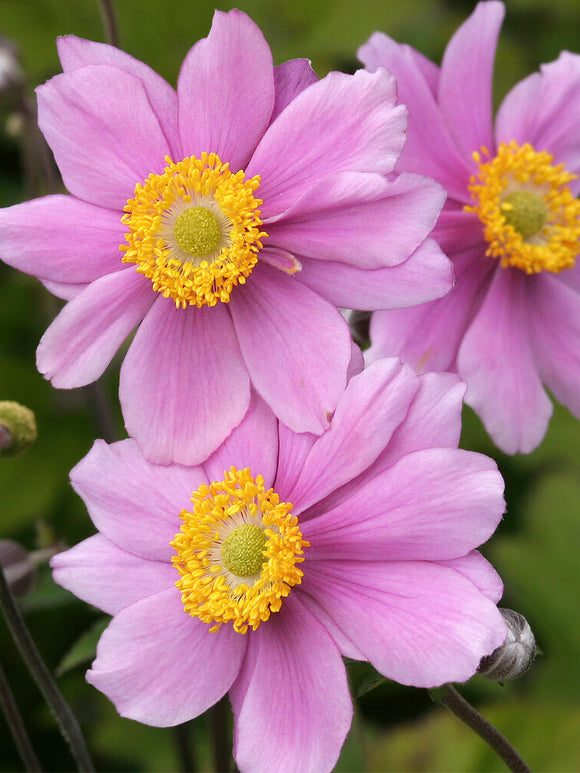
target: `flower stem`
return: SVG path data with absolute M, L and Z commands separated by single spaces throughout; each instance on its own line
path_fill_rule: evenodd
M 453 713 L 465 724 L 477 733 L 496 753 L 513 773 L 530 773 L 530 769 L 505 737 L 465 700 L 452 685 L 448 684 L 445 688 L 446 692 L 438 701 Z
M 37 758 L 23 722 L 22 717 L 20 713 L 1 664 L 0 665 L 0 705 L 4 712 L 12 736 L 26 770 L 32 773 L 40 773 L 42 768 Z
M 119 47 L 119 36 L 118 25 L 113 0 L 99 0 L 99 3 L 104 24 L 106 41 L 111 45 Z
M 63 736 L 67 742 L 79 769 L 83 773 L 93 773 L 94 767 L 77 721 L 74 715 L 58 689 L 46 665 L 42 659 L 32 639 L 21 614 L 15 602 L 5 577 L 3 570 L 0 566 L 0 606 L 12 636 L 19 650 L 47 703 L 53 712 Z

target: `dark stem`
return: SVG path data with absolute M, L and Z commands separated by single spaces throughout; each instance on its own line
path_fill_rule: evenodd
M 446 685 L 446 692 L 440 702 L 460 719 L 465 724 L 473 730 L 485 741 L 514 773 L 530 773 L 530 769 L 505 737 L 471 706 L 451 685 Z
M 35 773 L 42 773 L 42 768 L 37 758 L 23 722 L 22 718 L 7 680 L 3 669 L 0 663 L 0 705 L 4 711 L 11 734 L 26 770 Z
M 213 706 L 209 713 L 210 723 L 211 742 L 213 749 L 215 769 L 218 771 L 229 771 L 232 767 L 232 748 L 231 737 L 228 720 L 229 705 L 226 698 L 222 698 L 218 703 Z
M 99 436 L 103 438 L 107 443 L 112 443 L 120 439 L 112 407 L 104 386 L 101 380 L 88 385 L 84 388 Z
M 117 20 L 113 2 L 113 0 L 99 0 L 99 3 L 105 29 L 105 37 L 108 44 L 119 47 L 119 33 Z
M 80 771 L 84 773 L 94 773 L 94 767 L 77 721 L 74 715 L 58 689 L 46 665 L 42 659 L 35 645 L 11 593 L 2 568 L 0 566 L 0 607 L 13 638 L 34 679 L 57 720 L 60 730 L 68 745 Z
M 179 725 L 174 728 L 175 739 L 177 748 L 177 754 L 181 773 L 194 773 L 196 769 L 195 761 L 191 739 L 193 724 L 191 721 L 183 724 Z

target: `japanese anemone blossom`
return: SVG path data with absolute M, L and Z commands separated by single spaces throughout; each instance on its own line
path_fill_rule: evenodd
M 463 385 L 455 374 L 418 374 L 396 358 L 383 358 L 352 378 L 338 402 L 328 430 L 321 435 L 297 434 L 280 423 L 257 395 L 242 422 L 202 466 L 160 465 L 145 460 L 133 438 L 109 445 L 100 440 L 70 474 L 73 486 L 84 500 L 99 533 L 52 559 L 55 581 L 114 617 L 100 640 L 88 680 L 111 699 L 121 715 L 155 726 L 175 726 L 205 711 L 228 691 L 235 716 L 235 758 L 241 771 L 325 771 L 335 764 L 352 718 L 343 656 L 371 662 L 382 674 L 404 684 L 425 687 L 470 679 L 482 658 L 504 642 L 507 630 L 496 605 L 503 589 L 499 576 L 475 548 L 491 536 L 504 510 L 503 483 L 494 461 L 480 454 L 458 449 Z
M 502 2 L 481 2 L 449 42 L 440 69 L 414 50 L 376 32 L 358 53 L 370 72 L 386 66 L 397 78 L 400 98 L 409 108 L 408 138 L 398 168 L 433 176 L 447 189 L 448 199 L 433 235 L 454 263 L 456 285 L 448 296 L 412 310 L 377 312 L 371 322 L 372 346 L 369 357 L 399 355 L 420 370 L 455 370 L 468 385 L 466 400 L 479 415 L 495 443 L 507 453 L 530 452 L 542 441 L 553 408 L 542 383 L 578 417 L 580 413 L 580 266 L 576 264 L 580 233 L 580 204 L 576 198 L 580 190 L 580 57 L 567 52 L 515 86 L 502 103 L 492 129 L 491 86 L 496 43 L 505 11 Z
M 273 67 L 271 52 L 259 29 L 244 13 L 216 13 L 210 35 L 193 46 L 183 64 L 176 91 L 147 66 L 113 47 L 67 36 L 58 42 L 64 72 L 38 89 L 39 125 L 52 149 L 70 195 L 53 195 L 9 208 L 0 214 L 0 254 L 5 262 L 40 278 L 54 293 L 70 301 L 42 338 L 37 355 L 38 368 L 59 388 L 77 387 L 97 380 L 132 329 L 140 325 L 124 359 L 120 377 L 120 396 L 126 427 L 148 457 L 157 462 L 199 463 L 218 447 L 248 411 L 251 384 L 281 420 L 298 432 L 322 433 L 344 387 L 351 354 L 350 332 L 335 305 L 372 309 L 397 307 L 437 298 L 451 287 L 452 265 L 433 241 L 425 241 L 443 205 L 444 193 L 438 184 L 422 176 L 393 173 L 405 139 L 406 109 L 397 105 L 395 81 L 389 73 L 330 74 L 319 82 L 305 59 Z

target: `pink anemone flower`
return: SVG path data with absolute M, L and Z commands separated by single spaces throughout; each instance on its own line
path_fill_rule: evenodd
M 400 98 L 409 108 L 408 138 L 398 168 L 432 176 L 446 188 L 449 197 L 433 234 L 454 264 L 456 284 L 449 296 L 414 309 L 376 312 L 371 323 L 372 347 L 368 357 L 399 355 L 420 370 L 453 370 L 467 383 L 466 401 L 479 415 L 496 445 L 507 453 L 530 452 L 542 441 L 553 409 L 543 384 L 576 415 L 580 417 L 580 266 L 576 263 L 580 245 L 580 180 L 580 57 L 566 52 L 515 86 L 502 102 L 493 127 L 491 91 L 495 48 L 504 13 L 502 2 L 481 2 L 449 42 L 440 69 L 414 50 L 376 32 L 358 53 L 369 72 L 385 67 L 397 77 Z
M 319 82 L 305 59 L 273 67 L 271 52 L 259 29 L 243 12 L 216 13 L 209 36 L 193 46 L 183 63 L 176 91 L 146 65 L 110 46 L 70 37 L 58 40 L 63 72 L 38 89 L 39 125 L 53 152 L 70 195 L 51 195 L 0 212 L 0 255 L 6 263 L 34 275 L 68 303 L 40 341 L 37 357 L 38 369 L 59 388 L 78 387 L 97 380 L 130 333 L 138 327 L 120 369 L 120 397 L 126 427 L 146 455 L 156 462 L 198 463 L 219 446 L 248 411 L 252 385 L 281 420 L 298 432 L 322 433 L 345 385 L 351 353 L 349 330 L 335 305 L 372 309 L 398 307 L 439 297 L 451 288 L 452 266 L 429 236 L 445 196 L 439 184 L 418 175 L 393 173 L 405 140 L 406 109 L 396 104 L 396 85 L 390 73 L 330 74 Z
M 493 459 L 457 448 L 464 386 L 454 374 L 419 374 L 395 358 L 384 358 L 353 377 L 339 400 L 328 430 L 319 436 L 295 433 L 278 421 L 266 404 L 255 395 L 243 421 L 202 466 L 160 465 L 145 460 L 133 438 L 108 445 L 100 440 L 70 474 L 73 486 L 85 502 L 98 533 L 52 559 L 55 581 L 114 617 L 100 639 L 88 680 L 111 699 L 122 716 L 156 726 L 172 726 L 201 714 L 228 692 L 235 717 L 234 755 L 241 771 L 327 771 L 336 763 L 353 714 L 342 656 L 371 662 L 383 675 L 406 685 L 428 687 L 471 678 L 481 659 L 503 643 L 507 629 L 496 605 L 503 591 L 499 576 L 475 548 L 491 536 L 504 511 L 503 483 Z

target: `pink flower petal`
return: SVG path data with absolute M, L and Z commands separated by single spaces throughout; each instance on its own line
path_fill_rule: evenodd
M 86 679 L 111 700 L 121 716 L 159 727 L 173 726 L 187 721 L 207 710 L 227 692 L 238 673 L 245 653 L 247 638 L 235 632 L 231 626 L 223 626 L 217 633 L 209 633 L 209 626 L 185 614 L 178 589 L 171 589 L 146 598 L 126 608 L 116 615 L 100 639 L 96 659 Z
M 553 407 L 542 386 L 536 370 L 531 341 L 530 317 L 535 312 L 528 299 L 530 286 L 539 277 L 529 277 L 518 269 L 498 267 L 483 303 L 463 339 L 457 358 L 458 373 L 469 384 L 465 400 L 477 412 L 496 445 L 507 453 L 529 453 L 542 441 Z
M 471 173 L 471 165 L 458 148 L 442 115 L 432 88 L 435 78 L 432 70 L 425 65 L 424 59 L 409 47 L 400 45 L 382 33 L 376 32 L 358 52 L 359 58 L 372 73 L 382 66 L 396 77 L 399 101 L 409 109 L 409 120 L 407 138 L 400 162 L 400 168 L 432 177 L 442 184 L 450 196 L 464 203 L 470 201 L 466 187 Z
M 100 533 L 85 540 L 69 550 L 57 554 L 51 560 L 54 581 L 73 593 L 82 600 L 99 608 L 108 614 L 114 615 L 127 606 L 141 599 L 174 586 L 178 576 L 177 570 L 171 563 L 145 560 L 117 546 Z
M 203 465 L 209 480 L 214 481 L 223 480 L 224 472 L 233 465 L 239 470 L 249 467 L 254 475 L 262 475 L 266 488 L 270 488 L 273 484 L 278 462 L 278 423 L 272 411 L 256 393 L 252 392 L 249 408 L 242 421 L 222 444 Z
M 145 315 L 154 300 L 150 283 L 132 268 L 103 276 L 89 285 L 66 305 L 42 337 L 37 352 L 37 367 L 57 388 L 72 388 L 89 384 L 100 377 L 122 343 Z
M 298 94 L 310 85 L 319 79 L 307 59 L 295 59 L 282 63 L 274 68 L 275 98 L 275 102 L 271 120 L 273 121 Z
M 496 142 L 508 142 L 514 139 L 521 144 L 528 142 L 538 151 L 546 150 L 555 156 L 555 163 L 564 163 L 569 171 L 576 174 L 580 173 L 580 137 L 577 130 L 580 119 L 580 56 L 563 51 L 557 60 L 541 67 L 541 73 L 534 73 L 519 83 L 509 92 L 499 110 L 496 121 Z M 578 192 L 576 182 L 574 193 Z
M 38 123 L 53 152 L 67 189 L 77 197 L 91 203 L 119 211 L 119 217 L 127 200 L 133 196 L 136 183 L 141 182 L 151 173 L 161 173 L 165 165 L 164 158 L 170 151 L 166 138 L 153 111 L 143 84 L 138 78 L 116 67 L 101 65 L 90 65 L 57 76 L 38 88 Z
M 393 562 L 349 561 L 311 562 L 303 579 L 302 589 L 316 598 L 364 655 L 382 674 L 402 684 L 424 687 L 434 687 L 450 681 L 463 682 L 473 676 L 482 657 L 489 654 L 504 641 L 506 634 L 505 624 L 495 604 L 461 573 L 438 563 L 414 561 Z
M 276 221 L 263 223 L 272 245 L 317 259 L 338 261 L 367 269 L 376 269 L 400 264 L 422 243 L 434 226 L 446 197 L 442 188 L 431 180 L 418 175 L 402 174 L 391 181 L 378 175 L 354 172 L 343 172 L 323 179 L 312 185 L 300 199 Z
M 237 287 L 230 300 L 231 312 L 243 357 L 250 373 L 252 383 L 280 420 L 296 432 L 312 432 L 319 435 L 328 425 L 328 414 L 333 411 L 346 382 L 346 372 L 351 356 L 350 335 L 347 324 L 338 311 L 319 296 L 293 278 L 265 264 L 258 264 L 246 285 Z
M 150 560 L 169 562 L 174 552 L 170 545 L 180 527 L 179 516 L 182 510 L 191 508 L 191 493 L 208 480 L 202 467 L 185 467 L 178 465 L 162 466 L 153 464 L 144 458 L 133 438 L 109 445 L 101 440 L 96 440 L 90 452 L 71 470 L 70 477 L 73 488 L 83 499 L 93 522 L 103 535 L 124 550 Z
M 318 773 L 332 770 L 351 724 L 352 710 L 345 670 L 337 646 L 320 624 L 293 593 L 284 602 L 282 610 L 250 636 L 247 654 L 239 677 L 232 687 L 230 697 L 235 717 L 235 739 L 234 754 L 238 767 L 246 773 L 273 771 L 288 773 Z
M 144 454 L 153 461 L 164 465 L 172 461 L 193 465 L 204 461 L 225 439 L 240 422 L 248 409 L 250 394 L 248 373 L 241 357 L 231 319 L 224 304 L 220 303 L 213 307 L 177 309 L 173 300 L 159 296 L 139 328 L 122 365 L 120 381 L 120 400 L 128 433 L 135 438 Z
M 242 12 L 234 10 L 226 14 L 216 10 L 209 36 L 196 43 L 185 58 L 178 81 L 179 113 L 179 127 L 184 155 L 200 157 L 202 152 L 216 152 L 223 162 L 229 162 L 233 173 L 245 167 L 269 122 L 274 103 L 274 78 L 271 52 L 259 28 Z
M 473 13 L 456 32 L 446 48 L 441 67 L 438 94 L 440 107 L 450 132 L 453 136 L 458 147 L 467 158 L 484 146 L 493 150 L 492 123 L 492 83 L 495 52 L 499 33 L 505 12 L 504 4 L 495 0 L 478 3 Z
M 399 356 L 413 366 L 418 372 L 452 370 L 454 366 L 457 352 L 466 328 L 482 301 L 488 279 L 497 266 L 491 259 L 483 259 L 481 247 L 477 247 L 454 256 L 455 286 L 445 297 L 414 308 L 406 308 L 389 311 L 376 311 L 372 317 L 370 330 L 372 346 L 365 354 L 368 361 L 385 356 Z
M 383 359 L 373 363 L 359 375 L 351 379 L 337 405 L 330 428 L 316 441 L 304 463 L 300 474 L 293 489 L 285 494 L 294 504 L 295 512 L 301 512 L 351 480 L 367 468 L 385 447 L 397 426 L 405 419 L 409 406 L 418 387 L 418 378 L 408 366 L 403 365 L 397 359 Z
M 60 61 L 65 72 L 89 65 L 109 65 L 135 76 L 141 81 L 153 110 L 164 132 L 173 159 L 178 160 L 182 158 L 177 125 L 177 93 L 163 78 L 147 65 L 114 46 L 83 39 L 70 34 L 57 38 L 57 45 Z
M 406 109 L 395 106 L 396 94 L 394 79 L 384 71 L 373 75 L 361 70 L 353 76 L 340 73 L 332 73 L 300 93 L 269 128 L 257 148 L 247 169 L 248 176 L 260 175 L 262 179 L 257 193 L 264 202 L 261 211 L 264 220 L 281 214 L 296 202 L 312 185 L 315 180 L 343 171 L 371 172 L 377 174 L 388 174 L 393 170 L 403 147 L 406 127 Z
M 493 533 L 504 513 L 503 482 L 494 461 L 483 455 L 457 449 L 431 448 L 405 455 L 392 467 L 382 471 L 367 481 L 336 496 L 334 506 L 302 523 L 302 532 L 311 545 L 309 552 L 310 560 L 337 559 L 378 561 L 386 557 L 392 560 L 444 560 L 462 556 L 486 541 Z
M 275 488 L 282 501 L 289 501 L 289 496 L 302 472 L 304 462 L 317 439 L 316 435 L 308 433 L 296 433 L 289 429 L 283 424 L 279 422 L 278 433 L 279 442 L 278 463 L 278 468 L 276 477 Z
M 530 284 L 528 306 L 530 310 L 531 338 L 535 359 L 542 379 L 558 400 L 577 416 L 580 416 L 580 296 L 578 292 L 567 286 L 555 276 L 543 275 Z
M 37 199 L 0 210 L 0 254 L 3 261 L 14 268 L 44 279 L 67 283 L 85 283 L 123 268 L 119 247 L 124 241 L 125 226 L 120 222 L 120 214 L 79 200 L 71 196 L 55 195 Z
M 427 302 L 438 298 L 449 292 L 453 285 L 453 275 L 452 264 L 433 240 L 428 239 L 406 260 L 398 265 L 380 269 L 363 269 L 343 263 L 302 259 L 300 275 L 298 279 L 338 307 L 366 310 L 385 309 L 396 309 Z
M 503 583 L 500 577 L 490 563 L 476 550 L 465 556 L 440 563 L 453 569 L 459 572 L 465 576 L 486 596 L 492 601 L 497 604 L 503 596 Z
M 71 284 L 59 282 L 55 282 L 51 280 L 41 279 L 42 285 L 51 293 L 57 297 L 64 300 L 71 300 L 75 297 L 87 287 L 89 283 L 77 284 Z

